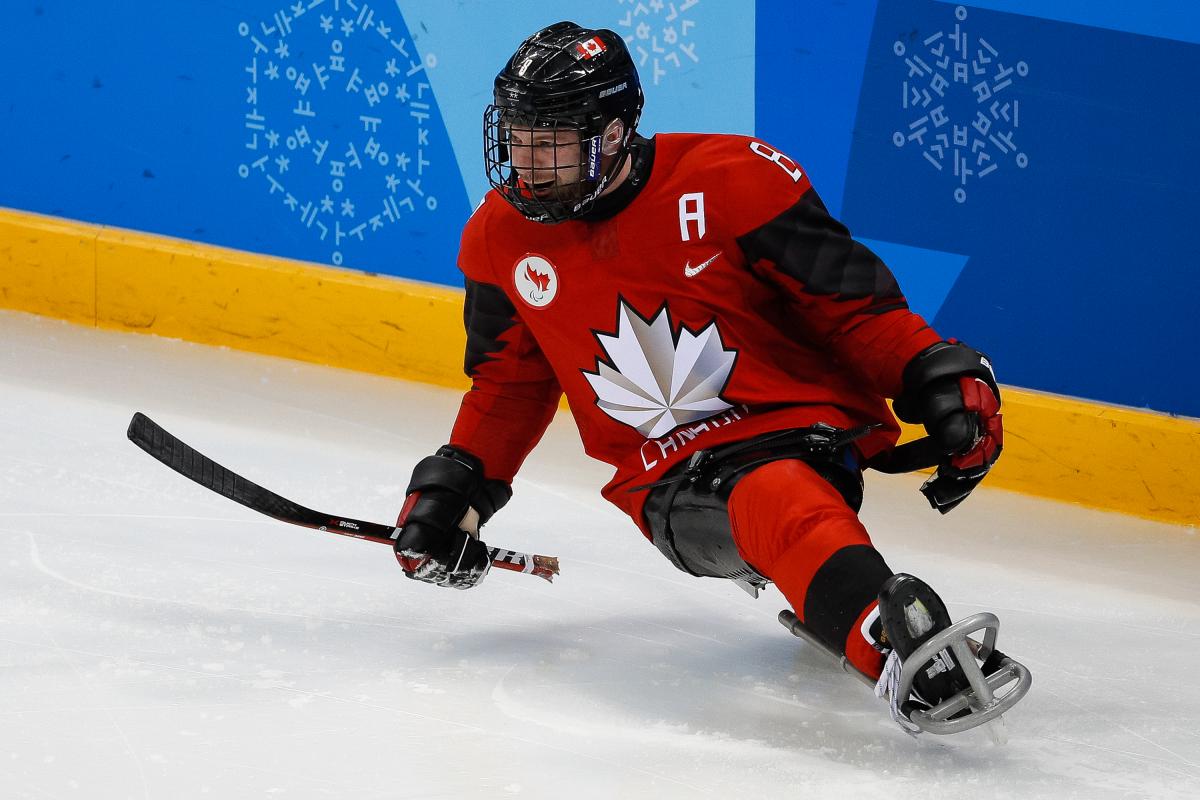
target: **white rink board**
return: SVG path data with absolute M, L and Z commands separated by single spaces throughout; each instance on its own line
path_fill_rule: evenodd
M 997 747 L 983 731 L 914 741 L 888 721 L 884 705 L 774 621 L 783 600 L 773 589 L 754 602 L 734 586 L 677 573 L 598 492 L 609 468 L 585 459 L 570 421 L 560 416 L 517 480 L 514 499 L 485 530 L 489 544 L 561 556 L 564 574 L 554 583 L 498 571 L 469 593 L 407 582 L 385 546 L 296 528 L 261 517 L 177 476 L 126 441 L 124 428 L 138 409 L 212 458 L 291 499 L 318 509 L 383 522 L 394 520 L 412 464 L 445 441 L 459 398 L 451 391 L 151 337 L 97 331 L 12 312 L 0 314 L 0 797 L 576 798 L 764 797 L 1189 798 L 1200 796 L 1200 607 L 1196 595 L 1200 544 L 1195 531 L 984 489 L 943 519 L 916 492 L 921 477 L 869 475 L 865 521 L 893 569 L 917 573 L 938 587 L 956 617 L 987 609 L 1001 617 L 1000 647 L 1031 667 L 1035 686 L 1008 719 L 1009 744 Z

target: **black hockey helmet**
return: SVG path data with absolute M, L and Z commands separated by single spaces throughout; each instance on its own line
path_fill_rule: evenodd
M 544 28 L 523 41 L 495 79 L 494 100 L 484 115 L 484 155 L 488 181 L 494 189 L 528 219 L 546 223 L 562 222 L 585 214 L 625 161 L 642 110 L 643 96 L 637 71 L 622 37 L 608 29 L 587 29 L 566 20 Z M 579 156 L 558 163 L 558 146 L 550 172 L 555 186 L 541 189 L 524 182 L 513 169 L 510 131 L 514 128 L 557 133 L 566 131 L 579 134 Z M 617 152 L 605 158 L 602 152 L 602 133 L 615 118 L 624 122 L 624 133 Z M 558 169 L 578 167 L 578 180 L 563 184 L 559 178 Z

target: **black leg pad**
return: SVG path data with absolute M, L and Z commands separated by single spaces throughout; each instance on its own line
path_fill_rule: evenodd
M 846 639 L 852 626 L 865 608 L 877 599 L 880 588 L 893 573 L 873 546 L 851 545 L 838 550 L 817 570 L 806 592 L 804 602 L 804 625 L 838 653 L 843 653 Z

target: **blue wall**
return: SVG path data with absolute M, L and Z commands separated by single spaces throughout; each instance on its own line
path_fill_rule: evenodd
M 1004 383 L 1200 417 L 1200 376 L 1193 353 L 1200 286 L 1191 239 L 1200 205 L 1200 107 L 1200 4 L 1189 0 L 982 0 L 968 5 L 931 0 L 744 0 L 625 0 L 542 3 L 332 0 L 94 4 L 9 0 L 0 37 L 4 164 L 0 204 L 263 252 L 455 285 L 454 253 L 460 227 L 486 188 L 479 164 L 481 116 L 495 71 L 524 34 L 561 17 L 624 33 L 642 70 L 648 103 L 642 129 L 754 132 L 804 163 L 826 203 L 891 264 L 914 306 L 942 330 L 991 353 Z

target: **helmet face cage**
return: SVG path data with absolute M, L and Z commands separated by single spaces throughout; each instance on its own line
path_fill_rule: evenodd
M 603 131 L 575 122 L 519 113 L 493 104 L 488 107 L 484 116 L 484 146 L 485 166 L 489 185 L 530 220 L 547 223 L 561 222 L 586 214 L 621 165 L 632 130 L 627 130 L 619 152 L 605 165 L 602 150 Z M 520 164 L 528 178 L 523 178 L 513 164 Z M 518 132 L 519 143 L 513 140 L 513 130 Z

